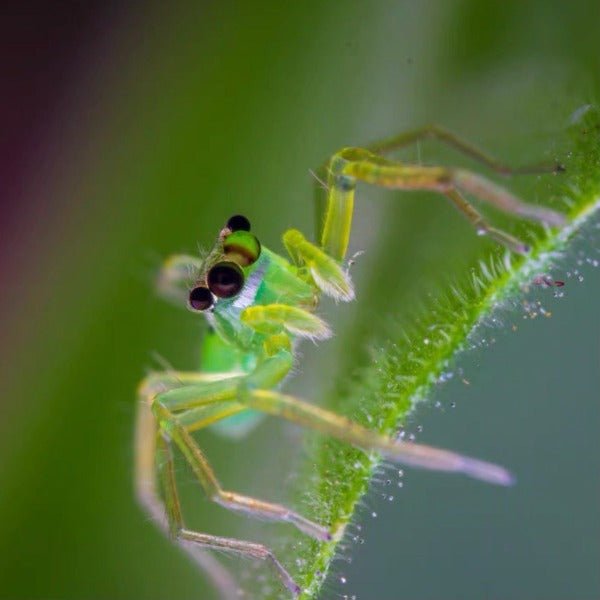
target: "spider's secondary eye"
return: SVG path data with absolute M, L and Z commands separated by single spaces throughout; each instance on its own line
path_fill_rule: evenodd
M 251 227 L 249 220 L 245 216 L 241 215 L 233 215 L 228 221 L 226 225 L 232 232 L 239 231 L 250 231 Z
M 253 234 L 243 230 L 239 230 L 228 235 L 223 242 L 223 249 L 228 259 L 242 266 L 247 266 L 253 264 L 259 258 L 261 251 L 260 243 L 257 238 Z
M 189 306 L 194 310 L 198 311 L 202 311 L 206 310 L 212 306 L 213 302 L 213 298 L 211 293 L 207 287 L 200 286 L 195 288 L 190 291 L 188 300 L 189 302 Z
M 224 261 L 216 264 L 208 271 L 207 280 L 209 290 L 219 298 L 230 298 L 238 294 L 244 283 L 244 276 L 241 268 L 236 263 L 228 261 Z

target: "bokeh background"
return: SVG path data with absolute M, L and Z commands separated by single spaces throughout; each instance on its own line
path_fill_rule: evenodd
M 1 114 L 0 329 L 0 598 L 215 598 L 204 578 L 155 529 L 134 503 L 131 480 L 134 389 L 146 370 L 157 367 L 156 353 L 181 369 L 198 364 L 199 319 L 161 302 L 152 291 L 153 275 L 163 255 L 208 245 L 230 213 L 247 213 L 262 241 L 280 250 L 279 234 L 290 225 L 312 233 L 314 222 L 309 171 L 340 146 L 366 142 L 427 122 L 440 122 L 516 164 L 561 156 L 558 141 L 572 111 L 598 97 L 600 77 L 597 28 L 600 10 L 598 2 L 433 0 L 421 2 L 269 2 L 4 3 L 0 18 Z M 512 598 L 600 598 L 599 370 L 600 366 L 599 271 L 583 261 L 561 300 L 545 295 L 553 318 L 526 322 L 515 312 L 490 349 L 473 351 L 460 360 L 468 385 L 453 382 L 413 418 L 419 439 L 502 462 L 516 471 L 520 483 L 512 490 L 498 490 L 464 480 L 410 471 L 392 503 L 383 499 L 379 483 L 362 509 L 362 544 L 353 549 L 353 563 L 336 562 L 324 598 L 355 594 L 361 599 Z M 366 359 L 366 334 L 398 320 L 434 287 L 436 274 L 460 275 L 488 242 L 477 238 L 447 205 L 426 195 L 403 197 L 363 190 L 357 209 L 353 250 L 367 249 L 354 268 L 360 300 L 354 306 L 325 309 L 338 331 L 334 342 L 304 350 L 305 362 L 292 388 L 317 398 Z M 298 430 L 269 420 L 240 447 L 206 433 L 202 442 L 227 487 L 284 502 L 303 484 L 293 474 L 303 451 Z M 187 470 L 180 473 L 192 524 L 210 532 L 268 540 L 286 529 L 253 524 L 207 505 Z M 588 230 L 579 246 L 584 259 L 597 254 L 598 234 Z M 450 155 L 425 144 L 412 158 L 432 162 Z M 525 195 L 531 188 L 523 181 L 513 184 Z M 235 570 L 248 570 L 246 563 L 229 562 Z

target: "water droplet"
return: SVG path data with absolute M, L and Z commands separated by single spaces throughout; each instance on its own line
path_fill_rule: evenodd
M 371 514 L 372 519 L 373 518 L 377 518 L 377 514 L 374 510 Z
M 343 576 L 340 576 L 339 580 L 341 584 L 346 584 L 347 580 L 345 576 L 341 575 Z
M 425 337 L 423 341 L 425 345 L 429 345 L 430 343 L 430 339 Z

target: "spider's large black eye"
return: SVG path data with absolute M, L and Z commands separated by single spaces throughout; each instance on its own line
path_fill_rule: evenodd
M 189 305 L 193 310 L 200 311 L 206 310 L 212 306 L 213 302 L 213 298 L 211 293 L 207 287 L 199 286 L 190 291 L 188 299 Z
M 250 231 L 251 227 L 249 220 L 245 216 L 241 215 L 233 215 L 228 221 L 226 225 L 232 232 L 241 230 L 246 231 Z
M 238 294 L 244 283 L 244 277 L 242 269 L 236 263 L 228 261 L 222 261 L 213 266 L 209 271 L 207 277 L 208 288 L 213 294 L 220 298 L 230 298 Z

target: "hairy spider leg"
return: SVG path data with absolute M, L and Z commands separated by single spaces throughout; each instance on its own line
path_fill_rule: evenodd
M 165 374 L 163 382 L 176 376 L 179 386 L 156 393 L 162 375 L 151 376 L 141 388 L 146 411 L 149 405 L 160 433 L 154 447 L 170 535 L 179 542 L 191 542 L 203 547 L 239 554 L 269 562 L 286 588 L 294 594 L 300 593 L 296 583 L 267 547 L 255 543 L 192 532 L 184 527 L 172 465 L 171 446 L 175 445 L 187 460 L 209 499 L 230 510 L 243 512 L 253 517 L 289 523 L 311 537 L 322 540 L 332 539 L 330 530 L 281 505 L 267 502 L 222 489 L 211 466 L 190 432 L 242 411 L 250 409 L 279 417 L 330 436 L 368 451 L 377 451 L 389 460 L 421 468 L 460 473 L 495 484 L 510 485 L 513 477 L 502 467 L 437 448 L 395 440 L 365 428 L 345 417 L 318 407 L 292 396 L 273 390 L 292 369 L 293 356 L 283 340 L 286 336 L 276 332 L 273 342 L 264 347 L 279 348 L 275 353 L 263 359 L 251 373 L 214 380 L 200 381 L 203 374 L 193 373 Z M 282 315 L 280 306 L 267 305 L 245 309 L 254 314 L 251 320 L 242 319 L 261 330 L 290 327 L 285 318 L 290 317 L 294 331 L 306 324 L 305 337 L 314 335 L 312 314 L 301 309 Z M 156 428 L 152 427 L 138 436 L 138 465 L 142 465 L 138 479 L 139 493 L 144 498 L 149 459 L 153 443 L 146 438 L 156 436 Z M 307 313 L 301 319 L 298 310 Z M 152 500 L 152 512 L 158 512 Z
M 171 528 L 163 501 L 161 497 L 156 475 L 156 454 L 158 427 L 155 419 L 147 402 L 143 401 L 138 405 L 135 433 L 135 448 L 136 452 L 135 471 L 135 481 L 136 495 L 140 504 L 163 532 L 168 536 Z M 206 551 L 196 545 L 177 540 L 178 544 L 207 575 L 214 588 L 218 590 L 221 597 L 227 600 L 237 600 L 239 587 L 234 578 L 212 553 Z
M 485 152 L 473 144 L 443 127 L 434 124 L 430 124 L 416 129 L 406 131 L 366 146 L 367 149 L 376 154 L 386 154 L 415 143 L 423 139 L 434 139 L 483 164 L 497 173 L 507 176 L 531 174 L 558 173 L 565 171 L 564 165 L 558 164 L 538 164 L 515 167 L 503 163 Z
M 504 188 L 484 177 L 466 169 L 413 165 L 387 159 L 383 154 L 424 137 L 434 137 L 479 160 L 499 173 L 510 174 L 546 171 L 555 173 L 564 169 L 559 165 L 547 169 L 542 166 L 512 169 L 483 153 L 475 147 L 441 128 L 430 127 L 397 136 L 372 145 L 370 149 L 347 147 L 332 156 L 325 169 L 326 179 L 326 203 L 320 237 L 320 245 L 323 250 L 338 261 L 343 260 L 347 250 L 351 227 L 356 182 L 361 182 L 392 189 L 434 191 L 446 195 L 471 223 L 480 235 L 488 235 L 514 252 L 525 254 L 529 249 L 527 245 L 508 234 L 489 225 L 460 193 L 465 192 L 506 212 L 551 226 L 562 226 L 565 222 L 565 217 L 556 211 L 526 203 Z M 316 189 L 317 211 L 323 194 L 318 182 Z
M 189 530 L 185 527 L 178 495 L 172 455 L 172 443 L 176 444 L 190 464 L 209 499 L 231 510 L 241 511 L 260 518 L 294 523 L 300 530 L 318 539 L 331 539 L 328 530 L 281 506 L 223 490 L 206 458 L 189 433 L 248 409 L 245 405 L 229 400 L 232 395 L 228 390 L 235 389 L 237 376 L 215 379 L 215 374 L 208 374 L 205 383 L 197 383 L 205 377 L 201 372 L 154 373 L 143 382 L 140 391 L 141 400 L 138 412 L 136 435 L 136 487 L 139 500 L 166 533 L 191 555 L 202 568 L 206 570 L 222 598 L 236 598 L 238 590 L 234 580 L 224 567 L 212 556 L 197 550 L 201 548 L 221 551 L 267 562 L 287 589 L 296 597 L 300 592 L 299 587 L 270 550 L 264 545 L 237 539 L 211 535 Z M 172 405 L 174 411 L 189 407 L 175 416 L 165 405 Z M 174 385 L 172 389 L 160 392 L 156 390 Z M 157 493 L 157 473 L 161 495 Z M 192 395 L 196 397 L 195 403 L 187 398 Z M 233 385 L 221 385 L 228 380 Z
M 201 533 L 185 528 L 177 489 L 173 457 L 169 436 L 162 431 L 157 440 L 157 468 L 162 487 L 170 533 L 172 538 L 181 542 L 187 542 L 197 546 L 239 555 L 254 559 L 266 561 L 273 569 L 284 585 L 295 596 L 299 595 L 300 589 L 286 570 L 267 547 L 261 544 L 235 539 Z

